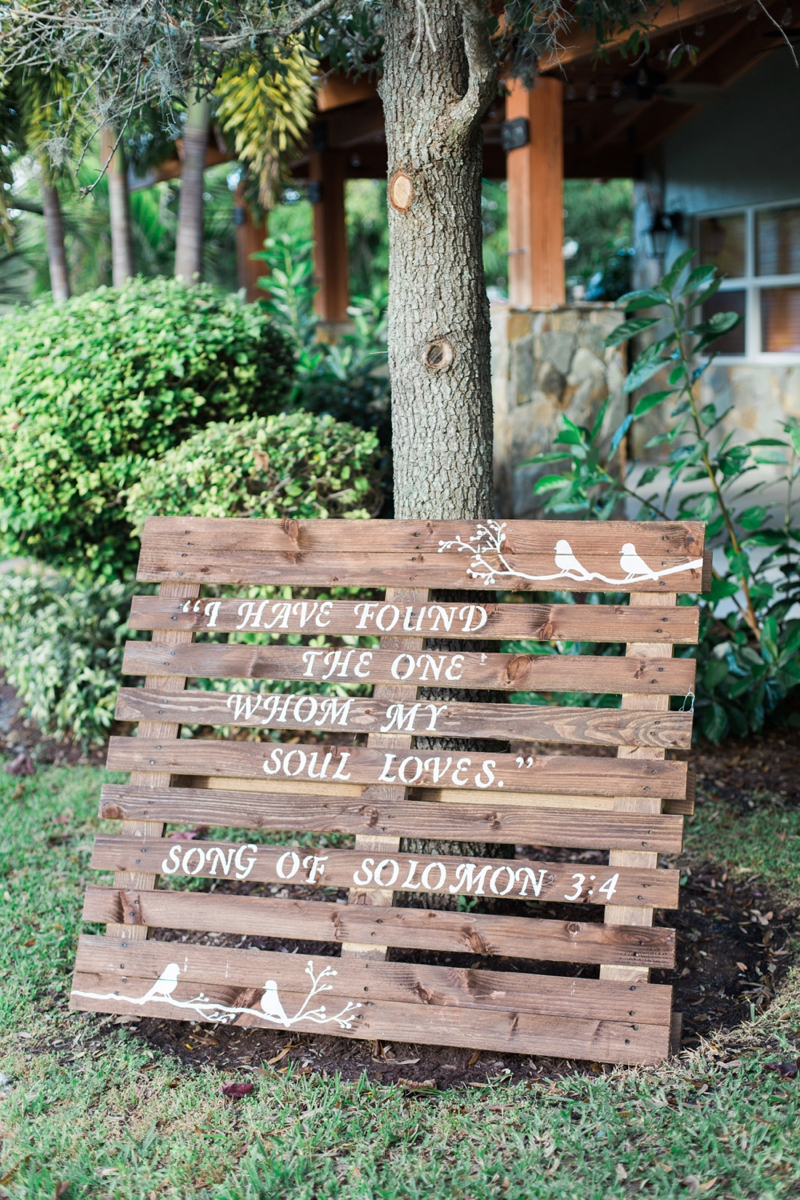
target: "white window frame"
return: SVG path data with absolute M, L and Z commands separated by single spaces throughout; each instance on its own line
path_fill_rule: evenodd
M 755 205 L 740 205 L 710 210 L 694 214 L 694 245 L 699 247 L 700 221 L 712 218 L 745 215 L 745 276 L 725 279 L 719 291 L 745 291 L 745 351 L 743 355 L 718 354 L 713 361 L 721 365 L 744 365 L 795 366 L 800 364 L 800 351 L 769 352 L 761 350 L 761 313 L 760 290 L 786 286 L 800 286 L 800 273 L 782 275 L 762 276 L 755 275 L 755 231 L 756 213 L 760 212 L 800 206 L 800 198 Z

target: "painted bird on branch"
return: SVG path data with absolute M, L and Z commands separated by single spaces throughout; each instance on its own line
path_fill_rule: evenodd
M 625 543 L 622 548 L 620 563 L 621 568 L 626 574 L 625 582 L 629 582 L 633 577 L 648 578 L 655 580 L 659 578 L 658 574 L 651 569 L 637 553 L 633 543 Z
M 570 545 L 566 540 L 561 539 L 556 543 L 555 564 L 561 571 L 571 573 L 582 579 L 590 579 L 592 574 L 582 566 L 573 553 Z

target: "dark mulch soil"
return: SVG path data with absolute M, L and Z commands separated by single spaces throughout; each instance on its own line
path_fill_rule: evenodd
M 686 868 L 680 913 L 663 913 L 662 922 L 677 929 L 677 965 L 674 971 L 653 972 L 653 981 L 673 983 L 676 1011 L 684 1013 L 684 1047 L 689 1047 L 718 1028 L 733 1028 L 749 1015 L 753 1004 L 760 1010 L 768 1004 L 787 967 L 788 954 L 783 948 L 793 928 L 792 916 L 761 891 L 755 879 L 733 882 L 721 866 L 708 862 L 694 869 Z M 129 1023 L 144 1042 L 179 1057 L 184 1064 L 201 1067 L 208 1062 L 237 1073 L 260 1068 L 286 1070 L 290 1064 L 303 1073 L 338 1073 L 349 1081 L 366 1074 L 371 1080 L 401 1084 L 410 1089 L 446 1088 L 456 1085 L 483 1085 L 495 1079 L 556 1078 L 569 1069 L 596 1073 L 606 1069 L 596 1064 L 576 1064 L 559 1059 L 395 1043 L 366 1042 L 336 1037 L 209 1026 L 142 1018 Z M 424 961 L 452 966 L 483 966 L 489 969 L 568 973 L 568 965 L 485 959 L 467 955 L 426 955 Z M 249 939 L 246 945 L 290 953 L 317 954 L 331 948 L 308 942 Z M 567 906 L 540 905 L 538 915 L 565 918 Z M 421 960 L 410 952 L 392 951 L 393 960 Z M 161 931 L 155 936 L 182 941 L 186 935 Z M 241 939 L 216 938 L 213 944 L 243 944 Z M 200 935 L 189 935 L 187 940 L 201 940 Z

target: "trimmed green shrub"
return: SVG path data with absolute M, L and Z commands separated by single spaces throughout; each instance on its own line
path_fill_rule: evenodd
M 298 412 L 240 422 L 214 423 L 170 451 L 144 471 L 138 483 L 130 489 L 126 513 L 138 533 L 147 514 L 215 517 L 320 518 L 332 517 L 363 518 L 376 514 L 382 501 L 378 463 L 380 451 L 377 435 L 323 415 Z
M 85 746 L 103 743 L 113 718 L 125 637 L 129 635 L 125 625 L 131 596 L 136 588 L 133 584 L 95 582 L 84 587 L 50 568 L 0 574 L 0 654 L 8 681 L 21 697 L 24 716 L 34 719 L 43 733 L 59 739 L 70 738 Z
M 57 306 L 48 301 L 14 313 L 0 325 L 0 439 L 4 448 L 0 463 L 0 533 L 7 554 L 24 554 L 72 571 L 90 570 L 94 575 L 117 576 L 135 563 L 137 549 L 124 513 L 124 496 L 146 465 L 210 422 L 262 415 L 278 410 L 291 391 L 294 368 L 293 347 L 262 310 L 202 285 L 188 288 L 180 280 L 135 280 L 123 289 L 102 288 Z

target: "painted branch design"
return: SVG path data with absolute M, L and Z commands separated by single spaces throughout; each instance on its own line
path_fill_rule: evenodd
M 176 999 L 173 994 L 179 982 L 180 968 L 177 963 L 169 963 L 149 990 L 141 997 L 122 996 L 117 992 L 99 994 L 74 989 L 72 995 L 82 997 L 103 1000 L 121 1000 L 131 1004 L 144 1006 L 151 1002 L 166 1003 L 177 1008 L 194 1011 L 203 1019 L 217 1023 L 233 1025 L 241 1014 L 251 1015 L 267 1022 L 289 1028 L 301 1020 L 309 1020 L 319 1024 L 335 1022 L 341 1029 L 352 1029 L 354 1011 L 363 1006 L 357 1002 L 349 1001 L 338 1013 L 328 1014 L 325 1004 L 309 1010 L 308 1005 L 319 993 L 332 990 L 332 984 L 322 982 L 325 978 L 336 976 L 337 971 L 328 966 L 316 975 L 312 959 L 304 970 L 311 980 L 311 987 L 299 1010 L 291 1017 L 287 1016 L 279 996 L 276 981 L 266 981 L 260 1003 L 260 1009 L 225 1005 L 214 1001 L 203 993 L 184 1001 Z
M 492 587 L 501 579 L 517 578 L 538 582 L 547 582 L 565 579 L 580 581 L 597 581 L 621 587 L 646 580 L 658 580 L 667 576 L 703 568 L 703 559 L 699 558 L 683 564 L 655 571 L 639 556 L 633 543 L 624 543 L 620 553 L 620 568 L 625 574 L 623 578 L 611 578 L 597 572 L 591 572 L 580 563 L 567 540 L 561 539 L 555 545 L 554 564 L 558 569 L 556 573 L 544 575 L 533 575 L 518 570 L 510 564 L 503 550 L 503 545 L 506 540 L 505 525 L 492 520 L 476 525 L 476 533 L 466 541 L 460 535 L 454 540 L 440 541 L 438 553 L 454 548 L 459 552 L 468 551 L 472 556 L 472 561 L 466 572 L 468 577 L 483 580 L 485 586 Z M 500 563 L 499 567 L 487 561 L 485 555 L 496 555 Z

